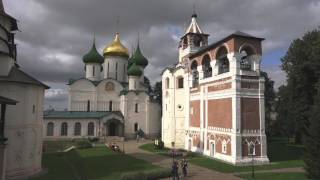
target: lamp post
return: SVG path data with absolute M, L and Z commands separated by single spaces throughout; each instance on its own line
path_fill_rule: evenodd
M 253 153 L 251 154 L 252 160 L 252 165 L 251 163 L 252 167 L 252 178 L 254 178 L 254 154 Z

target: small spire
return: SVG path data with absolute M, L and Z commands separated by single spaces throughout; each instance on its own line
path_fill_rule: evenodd
M 191 17 L 193 18 L 197 18 L 196 9 L 195 3 L 193 3 L 193 13 Z
M 93 45 L 95 45 L 96 40 L 95 36 L 95 32 L 94 31 L 93 38 Z
M 120 16 L 117 16 L 116 19 L 116 31 L 118 34 L 119 30 Z

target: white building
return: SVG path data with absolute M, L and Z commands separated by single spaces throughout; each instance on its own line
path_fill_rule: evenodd
M 119 38 L 119 33 L 116 33 L 114 41 L 104 49 L 102 57 L 97 51 L 94 42 L 92 48 L 87 54 L 83 56 L 83 61 L 85 65 L 85 77 L 75 80 L 69 80 L 69 100 L 68 111 L 47 111 L 44 117 L 44 134 L 46 139 L 76 138 L 89 137 L 111 138 L 124 137 L 132 138 L 135 137 L 136 131 L 140 129 L 145 133 L 146 137 L 157 137 L 160 135 L 161 115 L 161 108 L 159 103 L 155 102 L 149 94 L 147 84 L 145 83 L 144 70 L 148 64 L 148 60 L 143 56 L 140 50 L 139 44 L 130 59 L 127 48 L 122 45 Z
M 11 179 L 14 178 L 23 178 L 38 173 L 41 169 L 42 148 L 43 106 L 44 90 L 49 87 L 45 85 L 27 74 L 20 69 L 17 60 L 16 46 L 14 42 L 14 32 L 18 30 L 17 23 L 14 18 L 5 13 L 3 6 L 2 0 L 0 2 L 0 96 L 16 101 L 16 105 L 7 106 L 7 109 L 2 105 L 1 114 L 4 114 L 1 118 L 1 138 L 1 152 L 1 163 L 1 178 Z
M 260 67 L 262 51 L 261 44 L 262 38 L 255 37 L 238 31 L 212 44 L 208 45 L 208 34 L 204 34 L 197 22 L 197 15 L 193 13 L 191 22 L 185 33 L 181 38 L 179 46 L 179 60 L 177 64 L 164 70 L 162 76 L 163 99 L 162 134 L 162 139 L 167 147 L 172 147 L 173 143 L 176 148 L 180 148 L 201 153 L 205 155 L 235 164 L 241 164 L 251 162 L 251 156 L 255 156 L 255 161 L 262 163 L 269 162 L 267 155 L 265 128 L 264 107 L 264 78 L 260 76 Z

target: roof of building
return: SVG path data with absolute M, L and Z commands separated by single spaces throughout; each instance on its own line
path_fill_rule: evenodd
M 98 53 L 98 52 L 95 45 L 95 40 L 94 38 L 93 44 L 91 49 L 88 53 L 83 56 L 83 62 L 86 63 L 100 63 L 100 64 L 104 62 L 104 57 Z
M 45 111 L 44 114 L 44 118 L 47 119 L 87 119 L 89 118 L 98 119 L 102 118 L 106 116 L 113 115 L 117 115 L 123 117 L 122 113 L 119 111 L 108 111 L 104 112 L 96 111 L 89 112 L 83 111 Z
M 203 32 L 198 24 L 196 18 L 197 20 L 197 14 L 194 13 L 191 17 L 192 17 L 191 22 L 187 29 L 186 28 L 185 34 L 192 33 L 203 34 Z
M 113 42 L 109 45 L 104 48 L 103 53 L 104 56 L 108 55 L 113 56 L 122 56 L 128 58 L 129 56 L 128 49 L 122 44 L 120 40 L 119 33 L 117 32 L 115 36 L 115 38 Z
M 104 80 L 108 79 L 116 81 L 121 84 L 123 88 L 127 87 L 128 86 L 128 82 L 120 82 L 116 80 L 111 78 L 107 78 L 102 80 L 97 81 L 93 81 L 89 79 L 82 77 L 83 78 L 73 79 L 69 79 L 69 83 L 68 81 L 67 85 L 71 85 L 77 81 L 80 80 L 86 80 L 91 82 L 94 86 L 98 86 L 100 83 L 101 82 Z
M 14 82 L 21 83 L 32 84 L 42 86 L 47 89 L 51 88 L 50 87 L 34 78 L 21 70 L 18 68 L 14 66 L 13 66 L 8 76 L 0 76 L 0 82 Z
M 131 63 L 135 63 L 136 65 L 146 67 L 148 65 L 148 61 L 147 58 L 145 58 L 140 49 L 139 42 L 135 51 L 135 52 L 130 59 Z
M 247 38 L 256 39 L 262 41 L 264 40 L 264 38 L 256 37 L 252 35 L 239 31 L 235 31 L 235 32 L 211 44 L 200 49 L 196 52 L 190 55 L 190 59 L 191 58 L 195 57 L 213 48 L 218 46 L 223 42 L 234 37 L 243 37 Z
M 2 0 L 0 0 L 0 15 L 4 16 L 10 19 L 11 23 L 11 27 L 10 30 L 13 31 L 18 30 L 17 21 L 16 19 L 9 15 L 5 12 Z
M 0 97 L 0 104 L 4 104 L 15 105 L 17 102 L 18 104 L 18 101 L 11 99 L 1 96 Z
M 137 63 L 132 63 L 134 64 L 130 65 L 130 67 L 127 72 L 128 76 L 141 76 L 143 72 L 141 70 L 136 64 Z

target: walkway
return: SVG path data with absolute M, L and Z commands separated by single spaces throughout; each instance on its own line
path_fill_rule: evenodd
M 132 156 L 152 163 L 152 164 L 160 166 L 166 168 L 171 168 L 172 163 L 172 159 L 171 158 L 145 151 L 138 148 L 141 145 L 147 143 L 151 143 L 151 141 L 145 140 L 145 141 L 138 143 L 135 141 L 127 141 L 125 144 L 125 153 Z M 195 165 L 189 163 L 188 176 L 187 178 L 183 178 L 181 179 L 196 180 L 202 179 L 205 180 L 209 180 L 213 179 L 217 180 L 221 179 L 226 180 L 240 180 L 240 178 L 233 176 L 235 175 L 230 174 L 226 174 L 222 173 Z M 171 179 L 173 178 L 169 178 L 167 179 Z

